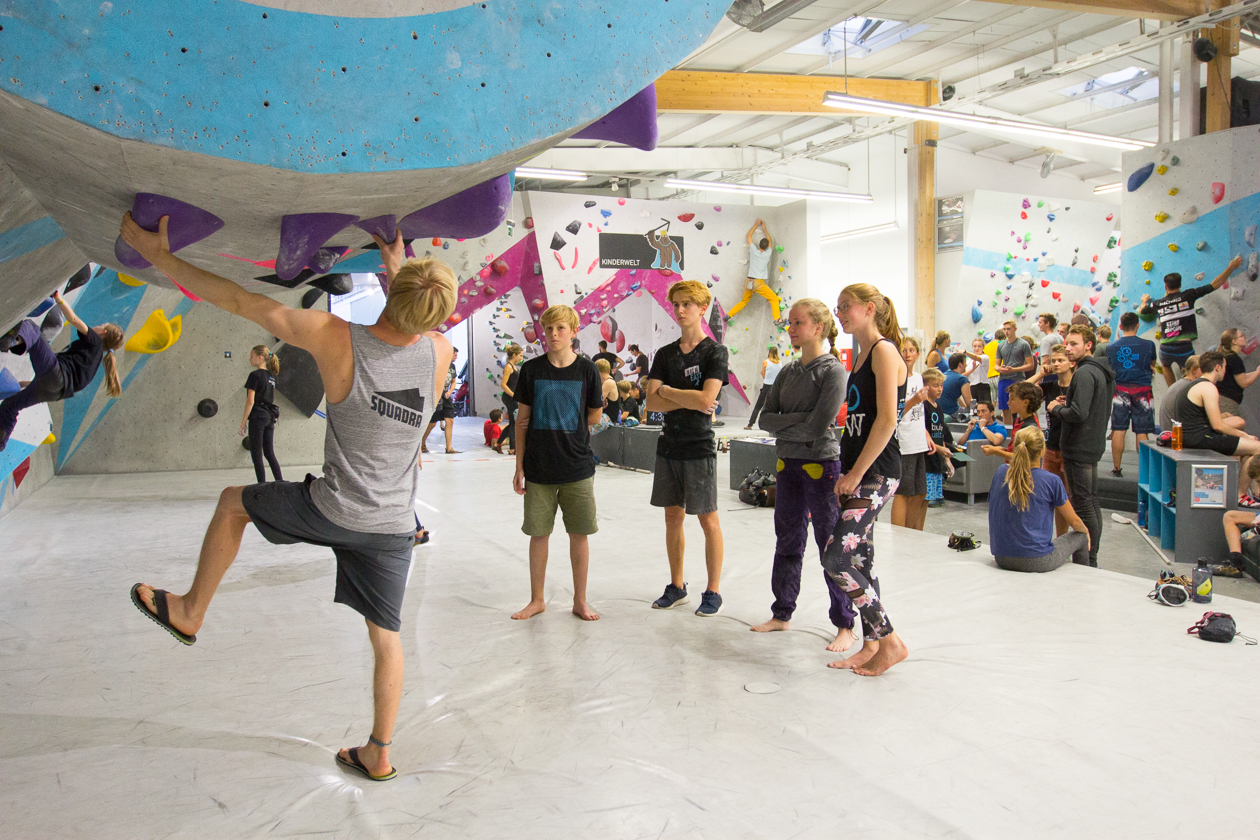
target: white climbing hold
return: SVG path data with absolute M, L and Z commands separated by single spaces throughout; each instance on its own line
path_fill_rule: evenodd
M 1182 224 L 1191 224 L 1198 220 L 1199 214 L 1196 206 L 1191 204 L 1180 216 L 1178 221 Z

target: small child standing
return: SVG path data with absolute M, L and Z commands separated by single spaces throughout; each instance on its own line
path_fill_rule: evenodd
M 500 409 L 494 409 L 489 413 L 489 418 L 483 425 L 483 433 L 485 440 L 485 445 L 494 448 L 501 453 L 501 448 L 498 443 L 502 430 L 500 423 L 504 412 Z
M 927 487 L 926 499 L 928 507 L 940 507 L 944 505 L 943 486 L 944 480 L 953 475 L 954 470 L 950 459 L 954 452 L 954 440 L 947 424 L 947 414 L 941 403 L 945 380 L 945 375 L 935 368 L 929 368 L 923 372 L 924 388 L 927 395 L 924 401 L 924 415 L 926 430 L 932 446 L 926 457 L 925 472 Z

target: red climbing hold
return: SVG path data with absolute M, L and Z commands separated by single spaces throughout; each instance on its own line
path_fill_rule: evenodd
M 531 215 L 524 219 L 524 225 L 526 229 L 534 229 L 534 221 Z
M 693 220 L 696 214 L 692 213 L 685 213 L 678 216 L 677 217 L 678 220 L 685 223 Z
M 503 276 L 507 274 L 509 270 L 509 265 L 503 258 L 493 260 L 491 267 L 494 273 L 499 276 Z
M 1211 195 L 1213 204 L 1218 204 L 1223 200 L 1225 193 L 1225 185 L 1220 182 L 1214 182 L 1211 186 Z
M 616 349 L 615 351 L 619 353 L 623 351 L 625 344 L 625 336 L 624 332 L 619 330 L 616 337 Z
M 530 301 L 531 305 L 534 309 L 541 310 L 545 308 L 545 302 L 539 298 L 536 298 Z
M 1042 280 L 1041 281 L 1041 285 L 1044 289 L 1045 288 L 1049 287 L 1051 281 L 1044 279 Z
M 1021 211 L 1021 212 L 1020 216 L 1022 220 L 1026 220 L 1028 217 L 1028 215 L 1026 211 Z
M 23 462 L 13 469 L 12 475 L 14 481 L 15 489 L 19 487 L 29 471 L 31 465 L 29 456 Z
M 1061 292 L 1055 291 L 1057 292 L 1052 292 L 1052 298 L 1056 301 L 1061 300 Z
M 524 328 L 523 335 L 527 342 L 531 344 L 537 342 L 537 336 L 533 327 L 529 326 Z
M 440 237 L 435 237 L 431 239 L 431 244 L 435 247 L 439 247 L 442 245 L 442 241 Z
M 1106 221 L 1113 221 L 1114 219 L 1114 214 L 1108 214 L 1106 218 Z

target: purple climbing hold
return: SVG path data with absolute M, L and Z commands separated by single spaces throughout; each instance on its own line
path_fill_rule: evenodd
M 171 251 L 176 252 L 208 237 L 224 227 L 225 222 L 216 216 L 193 205 L 165 196 L 148 193 L 136 193 L 131 211 L 133 220 L 146 231 L 155 232 L 159 229 L 159 223 L 162 216 L 169 216 L 168 235 Z M 152 264 L 123 241 L 120 235 L 115 242 L 115 256 L 124 267 L 134 270 L 149 268 Z
M 285 214 L 281 224 L 281 240 L 276 262 L 276 274 L 281 280 L 291 281 L 302 271 L 328 239 L 350 224 L 358 221 L 359 216 L 337 213 Z
M 85 285 L 91 277 L 91 264 L 85 264 L 68 279 L 63 294 L 66 294 Z
M 354 222 L 355 226 L 372 235 L 378 236 L 388 244 L 393 242 L 397 227 L 396 215 L 388 214 Z
M 512 178 L 506 174 L 472 187 L 414 212 L 402 219 L 398 226 L 405 238 L 434 237 L 447 237 L 457 239 L 468 239 L 484 236 L 496 230 L 507 217 L 511 202 Z
M 654 84 L 645 88 L 599 119 L 572 135 L 572 139 L 599 140 L 614 142 L 647 151 L 655 150 L 659 137 L 659 130 L 657 120 L 657 99 Z
M 322 274 L 329 272 L 347 249 L 343 246 L 322 247 L 314 254 L 306 266 L 316 272 Z

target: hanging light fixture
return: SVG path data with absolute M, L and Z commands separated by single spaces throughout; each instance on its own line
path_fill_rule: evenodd
M 833 201 L 867 203 L 873 202 L 873 196 L 863 194 L 790 188 L 745 184 L 737 184 L 713 181 L 668 178 L 665 183 L 666 187 L 681 189 L 723 192 L 742 194 L 774 196 L 794 198 L 810 198 Z
M 1119 192 L 1123 186 L 1122 182 L 1116 182 L 1097 186 L 1096 186 L 1093 191 L 1095 195 L 1100 195 L 1110 193 Z
M 585 172 L 569 170 L 529 167 L 522 166 L 515 169 L 515 175 L 519 178 L 531 178 L 543 180 L 553 180 L 578 182 L 587 180 L 588 176 Z
M 819 241 L 823 243 L 833 242 L 899 229 L 897 221 L 890 221 L 882 224 L 824 235 L 819 237 Z

